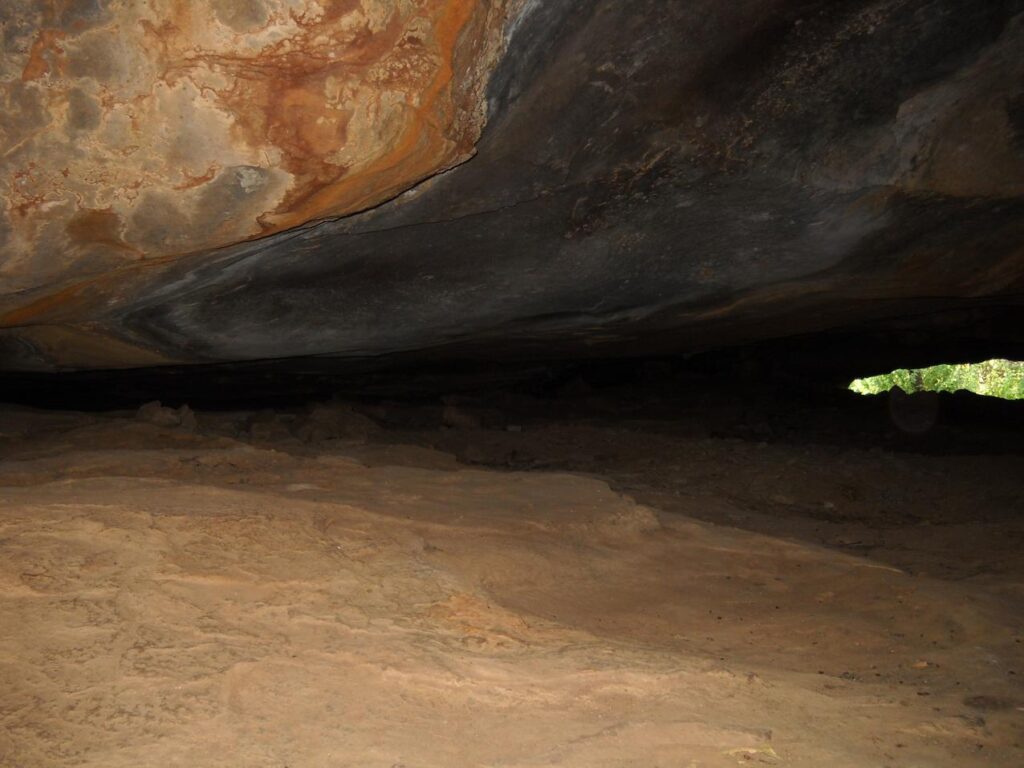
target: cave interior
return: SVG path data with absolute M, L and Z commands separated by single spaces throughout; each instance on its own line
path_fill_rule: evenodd
M 332 768 L 847 766 L 1024 766 L 1024 401 L 957 392 L 856 394 L 853 379 L 942 364 L 1024 359 L 1024 0 L 677 0 L 354 0 L 8 1 L 0 9 L 0 97 L 0 486 L 0 766 L 190 766 Z

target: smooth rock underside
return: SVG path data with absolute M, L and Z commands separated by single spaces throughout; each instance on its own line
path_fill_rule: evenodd
M 11 0 L 0 6 L 0 177 L 0 367 L 7 369 L 97 368 L 322 356 L 340 359 L 419 351 L 546 348 L 577 355 L 590 350 L 674 350 L 883 321 L 928 323 L 931 312 L 1020 307 L 1024 277 L 1024 0 L 771 0 L 656 2 L 481 0 Z M 1020 340 L 1013 329 L 995 331 L 997 339 Z

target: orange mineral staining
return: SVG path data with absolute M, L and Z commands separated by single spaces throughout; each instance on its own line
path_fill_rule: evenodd
M 0 295 L 59 289 L 70 279 L 87 279 L 142 260 L 154 263 L 371 207 L 470 157 L 484 123 L 483 89 L 502 47 L 505 0 L 185 0 L 44 2 L 9 0 L 0 16 L 13 38 L 0 66 L 0 173 L 4 178 L 0 200 Z

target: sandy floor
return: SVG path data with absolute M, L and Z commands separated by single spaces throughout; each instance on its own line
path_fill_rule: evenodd
M 826 452 L 723 440 L 638 436 L 595 427 L 493 432 L 473 429 L 413 434 L 313 434 L 297 425 L 241 415 L 190 419 L 77 416 L 8 410 L 0 425 L 0 766 L 237 766 L 282 768 L 516 766 L 1013 766 L 1024 765 L 1024 631 L 1019 458 L 955 460 L 853 451 Z M 470 449 L 478 463 L 514 455 L 519 471 L 467 467 L 452 457 Z

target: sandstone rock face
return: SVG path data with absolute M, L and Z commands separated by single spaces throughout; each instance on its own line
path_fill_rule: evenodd
M 140 261 L 209 249 L 375 205 L 430 175 L 469 158 L 483 124 L 482 91 L 500 43 L 502 3 L 473 0 L 87 0 L 6 0 L 0 8 L 4 54 L 0 63 L 0 174 L 5 180 L 0 218 L 0 293 L 24 291 Z
M 760 0 L 683 2 L 594 0 L 297 0 L 105 2 L 12 0 L 0 7 L 3 44 L 0 152 L 0 369 L 93 368 L 308 357 L 344 359 L 408 352 L 511 350 L 566 355 L 643 350 L 654 353 L 871 323 L 923 323 L 934 312 L 1024 308 L 1024 0 Z

